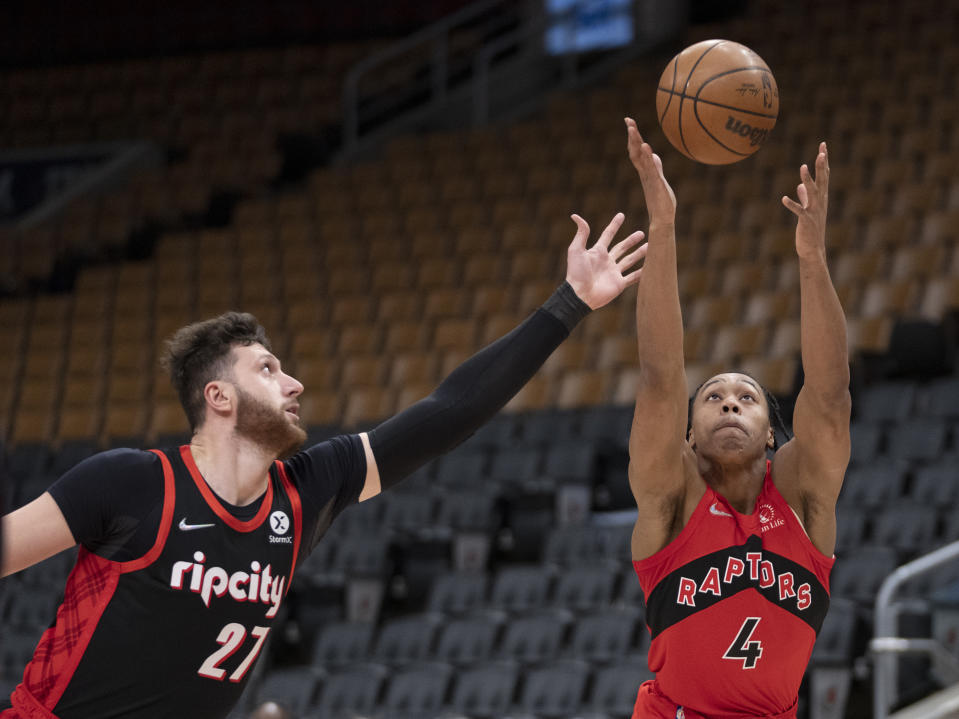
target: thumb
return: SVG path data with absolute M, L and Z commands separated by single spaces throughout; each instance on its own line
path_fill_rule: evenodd
M 589 235 L 590 229 L 588 223 L 581 217 L 574 213 L 571 218 L 577 226 L 577 230 L 570 245 L 570 250 L 585 250 L 586 246 L 586 242 Z

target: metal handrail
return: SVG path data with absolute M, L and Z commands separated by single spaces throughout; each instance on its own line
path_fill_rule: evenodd
M 431 63 L 431 90 L 440 100 L 445 93 L 448 68 L 448 40 L 451 30 L 485 14 L 498 5 L 504 4 L 507 0 L 482 0 L 471 4 L 392 44 L 374 53 L 355 64 L 348 73 L 344 81 L 343 99 L 344 105 L 343 146 L 348 152 L 357 144 L 359 136 L 359 85 L 361 78 L 374 69 L 384 65 L 389 61 L 417 47 L 432 46 L 433 56 Z
M 894 653 L 919 652 L 942 658 L 942 652 L 948 653 L 942 645 L 934 640 L 903 639 L 895 636 L 897 613 L 893 600 L 895 594 L 904 583 L 929 572 L 949 562 L 959 559 L 959 540 L 920 557 L 897 568 L 881 584 L 875 604 L 874 636 L 869 649 L 876 655 L 873 692 L 874 719 L 886 719 L 891 703 L 890 694 L 896 691 L 896 669 Z M 959 670 L 959 661 L 954 665 L 946 661 L 946 666 Z

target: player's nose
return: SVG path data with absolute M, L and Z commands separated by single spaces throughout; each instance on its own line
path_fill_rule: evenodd
M 300 395 L 304 390 L 304 386 L 296 379 L 290 375 L 286 375 L 287 385 L 285 394 L 294 397 Z

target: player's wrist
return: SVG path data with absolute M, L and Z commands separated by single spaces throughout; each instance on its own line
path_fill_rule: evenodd
M 562 322 L 569 333 L 587 315 L 592 311 L 590 306 L 573 288 L 568 280 L 563 282 L 551 296 L 542 304 L 542 309 Z

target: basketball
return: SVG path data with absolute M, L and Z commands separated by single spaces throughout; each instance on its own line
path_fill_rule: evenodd
M 690 159 L 707 164 L 728 164 L 740 161 L 756 152 L 767 139 L 777 120 L 779 109 L 779 96 L 777 84 L 769 67 L 757 54 L 744 45 L 726 40 L 706 40 L 687 47 L 670 61 L 660 78 L 656 97 L 657 115 L 662 129 L 672 145 Z

